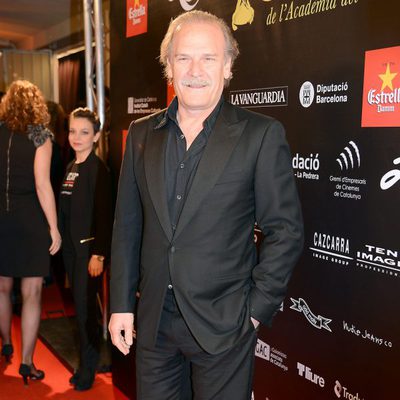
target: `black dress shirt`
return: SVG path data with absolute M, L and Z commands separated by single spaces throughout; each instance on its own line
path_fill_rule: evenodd
M 166 115 L 161 124 L 159 124 L 158 128 L 167 124 L 169 132 L 167 141 L 165 161 L 165 180 L 168 206 L 171 224 L 174 231 L 175 230 L 185 201 L 197 170 L 197 168 L 210 135 L 214 126 L 223 102 L 223 96 L 217 105 L 203 123 L 203 127 L 187 151 L 186 146 L 186 139 L 179 126 L 177 119 L 178 102 L 176 97 L 166 111 Z

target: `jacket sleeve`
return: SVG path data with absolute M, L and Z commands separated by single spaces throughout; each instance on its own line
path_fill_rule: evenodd
M 264 137 L 258 156 L 255 174 L 255 203 L 256 221 L 264 236 L 259 251 L 259 261 L 253 270 L 252 276 L 254 284 L 251 291 L 250 298 L 251 316 L 266 325 L 270 325 L 273 317 L 284 298 L 292 271 L 303 248 L 303 226 L 301 210 L 291 164 L 291 154 L 285 138 L 283 126 L 277 121 L 273 121 L 267 128 Z
M 139 277 L 140 252 L 142 232 L 142 210 L 139 192 L 134 172 L 133 139 L 133 122 L 130 127 L 127 139 L 125 152 L 121 168 L 116 205 L 112 242 L 111 261 L 110 302 L 110 309 L 111 313 L 120 312 L 133 312 L 136 301 L 136 293 Z
M 107 168 L 101 160 L 97 158 L 98 164 L 94 194 L 93 217 L 92 233 L 95 238 L 91 248 L 91 253 L 93 254 L 102 255 L 108 258 L 110 254 L 112 225 L 112 196 L 111 179 L 110 174 Z
M 62 185 L 63 181 L 65 181 L 71 169 L 74 162 L 75 161 L 72 161 L 67 165 L 66 170 L 63 179 L 62 178 L 60 189 L 58 195 L 58 228 L 62 238 L 64 240 L 66 232 L 65 233 L 66 226 L 65 221 L 65 217 L 63 211 L 61 207 Z

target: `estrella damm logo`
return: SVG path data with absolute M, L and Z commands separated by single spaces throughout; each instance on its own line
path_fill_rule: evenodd
M 366 51 L 365 56 L 364 81 L 362 108 L 362 116 L 361 127 L 400 127 L 400 46 L 387 48 Z
M 126 5 L 126 38 L 138 35 L 147 32 L 148 18 L 148 0 L 127 0 Z

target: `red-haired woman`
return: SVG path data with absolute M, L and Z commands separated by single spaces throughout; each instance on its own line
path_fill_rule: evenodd
M 28 378 L 36 380 L 44 379 L 44 372 L 35 368 L 32 360 L 40 321 L 41 307 L 41 296 L 43 277 L 49 275 L 50 254 L 55 254 L 61 246 L 61 239 L 57 226 L 57 218 L 55 202 L 50 180 L 50 164 L 52 149 L 52 134 L 47 128 L 49 116 L 44 98 L 39 89 L 33 84 L 23 79 L 12 83 L 0 102 L 0 286 L 0 333 L 2 340 L 1 354 L 9 361 L 13 353 L 11 341 L 11 327 L 12 311 L 11 294 L 14 278 L 21 278 L 22 310 L 21 322 L 22 338 L 22 358 L 19 372 L 27 385 Z

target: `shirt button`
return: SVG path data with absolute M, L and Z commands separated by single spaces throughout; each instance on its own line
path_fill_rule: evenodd
M 185 138 L 184 134 L 181 134 L 180 137 L 181 141 L 182 140 Z
M 173 287 L 170 283 L 168 286 L 168 290 L 169 288 L 171 290 Z
M 182 170 L 185 166 L 185 164 L 183 163 L 182 164 L 181 162 L 180 167 Z
M 182 198 L 182 196 L 180 195 L 178 195 L 176 196 L 177 200 L 181 200 Z

